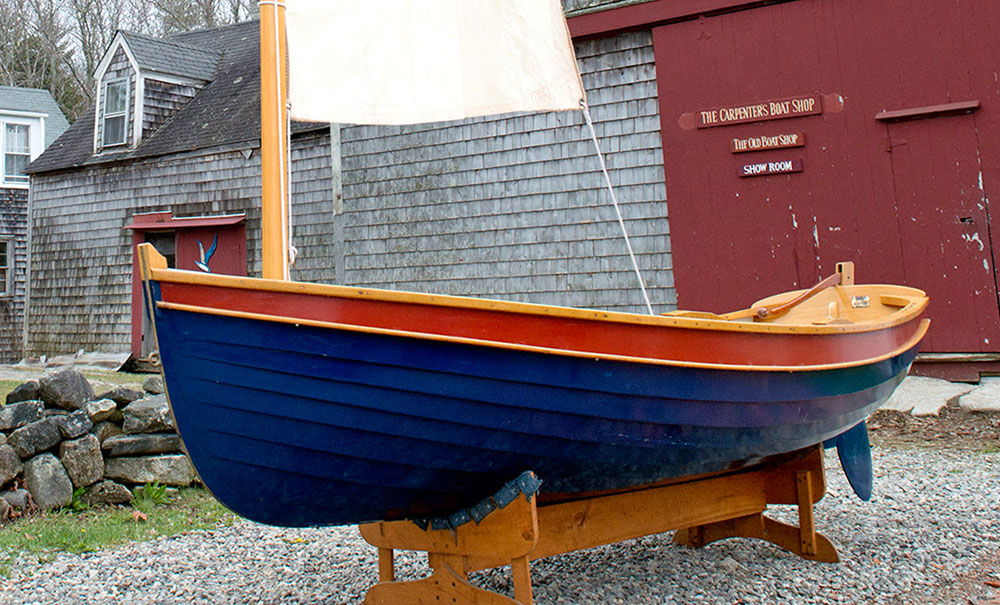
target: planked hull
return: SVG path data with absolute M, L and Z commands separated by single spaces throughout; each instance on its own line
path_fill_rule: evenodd
M 543 493 L 560 494 L 620 489 L 673 478 L 736 468 L 823 442 L 860 423 L 889 396 L 909 368 L 926 325 L 911 318 L 872 332 L 829 332 L 827 350 L 837 363 L 790 366 L 781 346 L 757 346 L 758 369 L 738 362 L 748 357 L 739 338 L 750 335 L 795 348 L 797 336 L 812 340 L 816 334 L 687 328 L 702 340 L 686 358 L 662 354 L 672 347 L 659 342 L 684 327 L 684 321 L 643 317 L 625 324 L 604 318 L 591 319 L 591 343 L 578 338 L 574 349 L 560 340 L 568 322 L 576 335 L 583 319 L 568 311 L 528 309 L 530 330 L 518 325 L 516 312 L 503 318 L 505 341 L 481 328 L 474 339 L 441 334 L 462 323 L 461 310 L 413 296 L 438 316 L 414 318 L 412 308 L 393 326 L 374 328 L 344 322 L 343 299 L 330 290 L 311 294 L 316 311 L 282 288 L 213 276 L 191 278 L 182 272 L 159 270 L 147 282 L 168 394 L 179 432 L 203 481 L 222 502 L 246 518 L 282 526 L 325 525 L 444 515 L 472 505 L 527 469 L 543 480 Z M 644 358 L 591 349 L 619 345 L 600 331 L 640 328 L 627 345 Z M 713 349 L 731 364 L 712 364 L 698 357 Z M 315 320 L 323 306 L 342 323 Z M 416 330 L 406 322 L 438 326 L 437 333 Z M 865 349 L 861 358 L 850 359 L 850 349 Z

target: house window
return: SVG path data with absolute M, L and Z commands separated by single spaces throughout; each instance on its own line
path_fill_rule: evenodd
M 12 293 L 13 255 L 13 239 L 0 239 L 0 296 L 7 296 Z
M 26 173 L 27 167 L 30 162 L 29 131 L 29 126 L 24 124 L 13 124 L 7 123 L 5 127 L 3 168 L 4 180 L 9 183 L 29 183 L 29 178 Z
M 128 99 L 128 80 L 117 80 L 106 83 L 105 95 L 103 141 L 104 146 L 124 145 L 126 137 L 126 118 Z

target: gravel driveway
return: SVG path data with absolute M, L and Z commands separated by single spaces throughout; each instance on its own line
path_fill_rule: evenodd
M 816 506 L 817 528 L 833 541 L 843 558 L 840 564 L 813 563 L 795 557 L 767 543 L 746 539 L 731 539 L 697 550 L 671 545 L 670 533 L 546 559 L 531 565 L 536 602 L 542 603 L 983 603 L 997 597 L 987 582 L 1000 582 L 1000 452 L 905 447 L 875 447 L 876 480 L 874 500 L 866 504 L 853 497 L 833 452 L 827 452 L 829 494 Z M 359 603 L 378 575 L 374 549 L 363 542 L 354 527 L 323 529 L 280 529 L 243 521 L 215 532 L 201 532 L 84 555 L 64 555 L 45 565 L 21 563 L 0 584 L 1 603 Z M 474 573 L 473 583 L 512 595 L 508 569 Z M 396 558 L 400 577 L 419 577 L 427 572 L 423 559 L 405 552 Z M 778 507 L 775 516 L 794 522 L 793 507 Z

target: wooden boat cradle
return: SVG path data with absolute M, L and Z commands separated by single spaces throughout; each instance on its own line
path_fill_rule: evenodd
M 533 603 L 529 563 L 533 560 L 674 530 L 674 542 L 696 548 L 728 537 L 751 537 L 766 540 L 806 559 L 825 562 L 840 561 L 831 541 L 815 531 L 813 505 L 826 494 L 822 447 L 818 445 L 801 451 L 786 460 L 727 474 L 718 474 L 654 487 L 561 502 L 539 503 L 537 497 L 517 497 L 511 504 L 490 514 L 478 524 L 468 523 L 454 530 L 422 529 L 411 521 L 376 522 L 359 526 L 362 537 L 378 549 L 380 582 L 369 590 L 365 602 L 375 604 L 465 603 L 478 605 L 529 604 Z M 468 582 L 469 572 L 510 564 L 513 577 L 514 599 L 479 588 Z M 394 550 L 426 551 L 432 575 L 416 581 L 396 581 L 394 567 Z M 798 506 L 799 527 L 786 524 L 763 515 L 769 504 L 793 504 Z

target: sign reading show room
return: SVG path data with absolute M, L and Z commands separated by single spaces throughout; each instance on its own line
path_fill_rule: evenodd
M 741 167 L 738 173 L 740 177 L 749 177 L 788 173 L 801 172 L 803 168 L 802 159 L 789 159 L 787 160 L 771 161 L 746 164 Z

